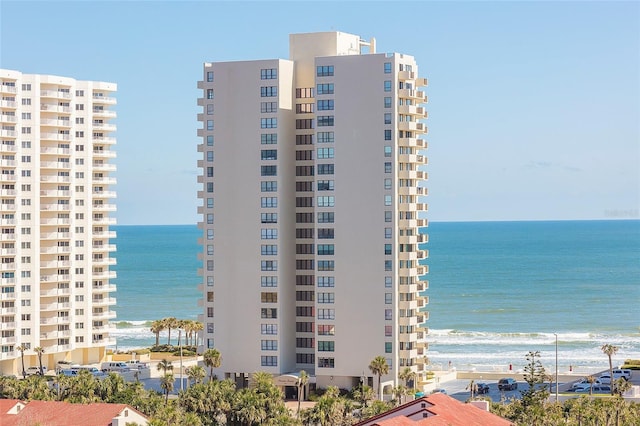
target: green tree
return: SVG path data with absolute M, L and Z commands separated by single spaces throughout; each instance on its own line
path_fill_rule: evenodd
M 207 349 L 203 355 L 203 361 L 205 366 L 209 367 L 210 371 L 209 376 L 209 380 L 213 380 L 214 375 L 213 374 L 214 369 L 220 367 L 222 360 L 222 356 L 220 352 L 216 349 Z
M 602 352 L 607 355 L 609 364 L 609 371 L 611 380 L 610 383 L 611 391 L 611 395 L 614 395 L 615 391 L 614 388 L 613 367 L 612 358 L 618 351 L 618 347 L 611 344 L 604 344 L 601 348 Z
M 305 393 L 304 391 L 307 384 L 309 380 L 309 377 L 305 370 L 301 370 L 298 377 L 297 384 L 298 394 L 297 396 L 298 400 L 297 415 L 299 418 L 301 407 L 301 402 L 304 398 Z
M 409 382 L 413 382 L 414 381 L 416 377 L 416 373 L 409 367 L 405 367 L 398 375 L 399 379 L 403 380 L 406 387 L 409 388 L 413 389 L 415 387 L 413 386 L 409 386 Z
M 162 331 L 165 330 L 165 324 L 163 320 L 156 320 L 151 323 L 150 331 L 155 334 L 156 343 L 155 344 L 156 347 L 159 346 L 159 336 Z
M 157 365 L 157 369 L 158 371 L 162 371 L 163 375 L 167 374 L 167 371 L 173 372 L 173 367 L 172 363 L 165 358 L 160 361 Z
M 27 349 L 27 346 L 23 343 L 16 347 L 16 348 L 19 352 L 20 350 L 21 356 L 22 374 L 23 378 L 26 378 L 26 373 L 24 359 L 24 353 Z
M 174 389 L 174 384 L 175 380 L 173 374 L 164 374 L 160 381 L 160 386 L 164 393 L 165 397 L 165 405 L 169 404 L 168 403 L 168 399 L 169 393 L 171 393 Z
M 44 375 L 43 365 L 42 360 L 42 356 L 45 351 L 43 350 L 45 349 L 39 346 L 34 348 L 34 352 L 37 354 L 39 363 L 39 369 L 40 375 Z
M 544 385 L 546 377 L 546 372 L 540 360 L 540 351 L 530 351 L 526 356 L 527 363 L 525 364 L 524 371 L 524 379 L 529 386 L 528 389 L 521 391 L 522 399 L 522 405 L 524 410 L 538 409 L 542 406 L 542 402 L 548 398 L 549 394 L 545 388 Z
M 187 367 L 186 370 L 189 382 L 192 384 L 197 384 L 201 383 L 206 376 L 206 372 L 203 367 L 196 365 L 192 365 L 194 366 Z
M 171 346 L 171 333 L 172 329 L 174 329 L 178 327 L 178 320 L 174 317 L 167 317 L 169 318 L 165 318 L 162 320 L 166 329 L 168 330 L 168 338 L 167 345 Z
M 383 400 L 383 393 L 381 387 L 381 376 L 389 373 L 389 367 L 384 356 L 378 356 L 373 359 L 369 365 L 369 369 L 373 374 L 378 376 L 378 382 L 377 380 L 378 386 L 377 390 L 378 392 L 378 396 L 381 401 Z

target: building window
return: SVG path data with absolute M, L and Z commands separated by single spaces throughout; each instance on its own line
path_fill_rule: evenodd
M 392 135 L 391 130 L 384 130 L 384 140 L 392 140 Z
M 333 352 L 335 349 L 335 342 L 331 341 L 318 341 L 318 351 L 326 351 Z
M 317 109 L 318 111 L 327 110 L 334 110 L 334 100 L 332 99 L 327 99 L 325 100 L 318 100 L 317 103 Z
M 275 308 L 261 308 L 261 318 L 266 319 L 277 319 L 277 309 Z
M 260 73 L 261 79 L 262 80 L 277 79 L 277 70 L 276 68 L 273 68 L 269 69 L 261 69 Z
M 385 353 L 392 353 L 392 342 L 385 342 Z
M 276 340 L 261 340 L 261 350 L 268 351 L 277 351 L 278 349 L 278 341 Z
M 297 88 L 296 91 L 296 98 L 300 99 L 301 98 L 312 98 L 315 96 L 314 93 L 315 92 L 314 88 Z
M 206 108 L 207 114 L 208 115 L 213 115 L 214 111 L 214 105 L 212 104 L 207 104 Z
M 385 293 L 385 304 L 392 304 L 392 293 Z
M 393 318 L 392 313 L 392 309 L 385 309 L 385 320 L 392 320 Z
M 277 287 L 277 277 L 273 276 L 262 276 L 261 279 L 261 287 Z
M 390 97 L 384 97 L 384 107 L 387 108 L 391 108 L 392 106 L 392 98 Z
M 276 144 L 277 142 L 277 134 L 273 133 L 274 134 L 261 134 L 261 144 Z
M 274 150 L 261 150 L 261 160 L 277 160 L 277 150 L 273 149 Z
M 318 132 L 317 135 L 318 143 L 333 143 L 335 140 L 334 136 L 334 132 Z
M 384 202 L 385 206 L 391 206 L 392 204 L 392 196 L 390 195 L 385 195 L 384 198 Z
M 330 147 L 332 148 L 317 148 L 317 158 L 320 159 L 330 159 L 334 158 L 334 148 Z
M 334 223 L 334 212 L 319 212 L 317 218 L 317 222 L 320 223 Z
M 269 86 L 265 87 L 261 87 L 260 89 L 260 93 L 261 97 L 276 97 L 277 95 L 277 86 Z
M 317 87 L 317 93 L 318 95 L 329 94 L 333 94 L 334 92 L 334 84 L 332 83 L 327 83 L 323 84 L 318 84 Z
M 328 66 L 317 66 L 317 77 L 332 76 L 334 76 L 334 68 L 333 64 Z
M 313 160 L 313 151 L 311 150 L 297 150 L 296 153 L 296 160 L 298 161 Z
M 277 360 L 277 356 L 261 356 L 261 366 L 267 366 L 274 367 L 278 365 Z
M 214 80 L 214 72 L 212 71 L 208 71 L 207 74 L 206 81 L 209 82 L 213 82 Z
M 333 309 L 318 309 L 318 319 L 331 320 L 335 320 L 335 310 Z
M 314 105 L 316 104 L 310 103 L 299 103 L 297 104 L 296 105 L 296 113 L 298 114 L 313 113 L 314 111 Z
M 392 180 L 390 178 L 386 178 L 385 180 L 384 178 L 384 188 L 385 190 L 389 190 L 392 189 Z M 385 173 L 389 173 L 391 172 L 387 172 Z
M 319 276 L 317 281 L 318 285 L 318 287 L 326 287 L 333 288 L 335 285 L 335 277 L 331 276 Z
M 334 255 L 334 244 L 318 244 L 317 249 L 317 254 L 320 255 Z
M 390 92 L 392 89 L 392 82 L 390 80 L 386 80 L 385 82 L 384 80 L 384 91 L 386 92 Z
M 275 165 L 270 165 L 268 166 L 261 166 L 261 176 L 276 176 L 277 174 L 277 166 Z
M 335 368 L 334 358 L 330 358 L 320 357 L 318 359 L 318 368 Z
M 261 213 L 261 223 L 277 223 L 277 213 Z M 275 201 L 271 201 L 271 204 L 267 204 L 269 203 L 268 199 L 267 201 L 265 201 L 266 206 L 265 204 L 263 207 L 276 207 L 277 205 L 277 200 Z M 276 205 L 272 204 L 275 202 Z
M 277 181 L 265 181 L 261 182 L 261 192 L 276 192 L 277 190 Z
M 384 65 L 384 73 L 391 73 L 392 71 L 392 63 L 388 62 L 385 62 Z
M 261 102 L 261 113 L 272 113 L 277 112 L 277 102 Z
M 392 331 L 393 327 L 391 326 L 386 326 L 384 327 L 385 331 L 385 337 L 392 337 Z
M 318 303 L 323 304 L 333 304 L 335 301 L 335 293 L 318 293 L 317 298 Z
M 296 119 L 296 129 L 313 129 L 314 127 L 314 120 L 312 119 Z
M 332 228 L 319 228 L 318 231 L 318 239 L 333 239 L 334 237 L 334 229 Z
M 385 162 L 384 165 L 384 172 L 387 173 L 391 173 L 392 171 L 392 163 L 390 162 Z
M 210 131 L 214 129 L 214 121 L 212 120 L 207 120 L 207 130 Z
M 318 180 L 317 183 L 317 190 L 320 191 L 330 191 L 334 190 L 334 180 Z
M 261 229 L 261 239 L 277 239 L 278 235 L 277 229 Z
M 277 128 L 277 118 L 262 118 L 260 122 L 261 122 L 261 128 L 265 129 L 266 128 Z
M 277 271 L 277 261 L 261 261 L 261 271 Z
M 261 334 L 264 335 L 277 335 L 277 324 L 261 324 Z
M 278 253 L 278 246 L 274 244 L 272 245 L 261 245 L 261 255 L 277 255 Z
M 318 196 L 317 199 L 317 206 L 320 207 L 334 207 L 335 205 L 335 197 L 333 196 Z
M 392 124 L 392 114 L 390 113 L 385 113 L 384 116 L 384 124 Z
M 335 335 L 335 325 L 331 324 L 327 324 L 329 325 L 318 325 L 318 335 Z
M 212 89 L 207 89 L 206 94 L 207 99 L 214 99 L 214 90 Z
M 318 116 L 317 119 L 317 123 L 318 127 L 333 126 L 334 126 L 334 116 L 332 115 L 330 116 Z
M 333 175 L 334 173 L 334 164 L 319 164 L 318 167 L 318 175 Z
M 391 255 L 392 253 L 392 244 L 385 244 L 384 247 L 384 254 L 387 255 Z
M 207 146 L 213 146 L 214 144 L 214 136 L 212 135 L 207 135 Z
M 335 261 L 331 260 L 319 260 L 317 263 L 317 270 L 320 271 L 334 271 L 335 267 Z

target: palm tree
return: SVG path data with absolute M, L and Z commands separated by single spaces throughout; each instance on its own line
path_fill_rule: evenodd
M 188 376 L 188 380 L 194 384 L 198 384 L 201 383 L 206 375 L 206 372 L 204 368 L 200 366 L 196 365 L 185 368 Z
M 604 354 L 608 355 L 609 367 L 610 379 L 611 395 L 614 395 L 614 384 L 613 371 L 612 356 L 616 354 L 619 348 L 611 344 L 604 344 L 601 348 Z
M 204 330 L 204 325 L 202 322 L 196 321 L 192 321 L 192 334 L 193 332 L 192 341 L 192 345 L 197 346 L 197 336 L 200 331 Z
M 171 374 L 165 374 L 161 379 L 160 384 L 161 390 L 162 388 L 165 394 L 165 406 L 166 404 L 167 406 L 169 393 L 173 391 L 174 387 L 174 376 Z
M 207 349 L 203 355 L 203 359 L 205 366 L 210 368 L 209 380 L 213 380 L 213 374 L 214 368 L 219 368 L 222 361 L 222 357 L 220 353 L 217 349 Z
M 172 363 L 165 358 L 160 361 L 157 365 L 157 369 L 158 371 L 162 371 L 164 375 L 166 375 L 168 370 L 169 371 L 173 372 L 173 367 Z
M 590 385 L 589 392 L 590 396 L 594 395 L 593 394 L 593 386 L 596 380 L 596 377 L 592 375 L 589 375 L 586 379 Z
M 34 347 L 34 352 L 37 354 L 39 362 L 39 369 L 40 375 L 44 375 L 42 360 L 42 356 L 45 351 L 43 350 L 45 349 L 39 346 L 35 348 Z
M 168 331 L 168 341 L 167 345 L 170 345 L 171 337 L 171 330 L 178 327 L 178 320 L 174 317 L 169 317 L 162 320 L 165 326 L 165 327 Z
M 406 387 L 409 388 L 409 382 L 415 380 L 416 374 L 410 367 L 405 367 L 402 372 L 398 373 L 400 374 L 398 375 L 399 379 L 404 380 L 405 384 Z
M 473 401 L 474 396 L 477 392 L 478 387 L 474 380 L 472 379 L 465 389 L 470 391 L 470 399 L 472 399 Z
M 155 334 L 156 340 L 155 347 L 159 346 L 159 336 L 161 332 L 165 329 L 165 325 L 163 321 L 164 320 L 156 320 L 152 322 L 151 326 L 150 331 Z
M 21 352 L 22 372 L 23 378 L 26 378 L 26 373 L 24 359 L 24 351 L 28 350 L 27 349 L 27 346 L 23 343 L 16 347 L 17 350 Z
M 372 373 L 373 374 L 378 376 L 378 395 L 380 400 L 383 401 L 383 395 L 381 387 L 381 376 L 389 373 L 389 367 L 384 356 L 377 356 L 370 362 L 369 368 Z
M 299 417 L 301 406 L 301 402 L 304 397 L 304 390 L 307 383 L 308 383 L 309 377 L 305 370 L 301 370 L 297 381 L 298 393 L 298 399 L 297 416 Z

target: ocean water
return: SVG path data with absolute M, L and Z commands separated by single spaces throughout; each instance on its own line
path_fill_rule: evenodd
M 640 358 L 640 221 L 580 221 L 431 223 L 428 228 L 429 272 L 429 357 L 434 368 L 447 368 L 449 362 L 458 369 L 503 370 L 510 364 L 514 370 L 522 369 L 527 351 L 540 351 L 543 364 L 549 369 L 554 368 L 557 333 L 559 369 L 590 372 L 604 368 L 609 362 L 599 348 L 605 343 L 615 344 L 620 349 L 613 361 L 618 364 L 626 358 Z M 195 320 L 200 310 L 197 306 L 200 263 L 197 259 L 199 231 L 195 225 L 178 226 L 117 226 L 117 315 L 116 336 L 119 350 L 152 345 L 156 338 L 149 330 L 149 321 L 169 316 Z

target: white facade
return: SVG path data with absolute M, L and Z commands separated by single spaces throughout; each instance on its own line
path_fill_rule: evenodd
M 1 171 L 0 178 L 1 238 L 0 373 L 21 375 L 23 354 L 26 367 L 39 365 L 35 348 L 43 348 L 42 363 L 51 370 L 60 359 L 82 363 L 97 362 L 104 357 L 106 346 L 116 344 L 109 334 L 112 326 L 115 285 L 109 282 L 116 277 L 113 270 L 115 245 L 109 243 L 116 235 L 110 228 L 116 221 L 109 216 L 116 210 L 113 178 L 115 151 L 114 124 L 116 99 L 111 95 L 118 89 L 114 83 L 80 81 L 65 77 L 30 74 L 0 69 L 0 139 Z
M 271 60 L 206 63 L 199 87 L 202 91 L 200 120 L 202 184 L 202 252 L 204 344 L 221 351 L 224 360 L 217 375 L 235 378 L 240 385 L 251 372 L 264 371 L 279 374 L 304 370 L 316 376 L 318 387 L 335 386 L 350 388 L 362 379 L 374 383 L 368 365 L 375 356 L 384 355 L 391 368 L 383 380 L 391 385 L 406 366 L 423 378 L 425 355 L 427 268 L 421 261 L 427 254 L 419 245 L 428 238 L 418 230 L 428 225 L 424 217 L 426 189 L 424 124 L 426 96 L 418 87 L 426 85 L 426 80 L 418 77 L 414 58 L 405 54 L 375 54 L 375 41 L 364 42 L 356 35 L 334 32 L 290 35 L 290 60 Z

